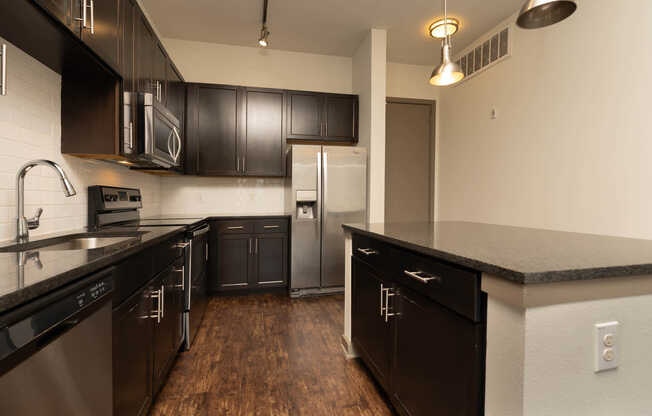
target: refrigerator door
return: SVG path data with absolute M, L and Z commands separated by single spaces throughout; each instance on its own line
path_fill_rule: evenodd
M 366 195 L 367 153 L 365 148 L 334 146 L 323 146 L 323 167 L 322 228 L 322 256 L 321 287 L 335 287 L 344 286 L 345 262 L 344 233 L 342 227 L 342 223 L 361 223 L 366 221 Z
M 320 207 L 321 179 L 321 147 L 309 145 L 293 145 L 290 153 L 291 161 L 292 182 L 290 198 L 292 199 L 291 209 L 293 210 L 291 231 L 292 235 L 291 276 L 290 289 L 320 288 L 321 211 Z

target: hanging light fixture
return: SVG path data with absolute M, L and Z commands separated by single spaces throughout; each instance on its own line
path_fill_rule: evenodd
M 268 0 L 264 0 L 263 11 L 262 26 L 258 43 L 262 47 L 267 47 L 269 43 L 268 40 L 270 33 L 267 27 L 267 18 Z
M 565 19 L 575 12 L 577 5 L 576 0 L 527 0 L 520 11 L 517 21 L 518 26 L 525 29 L 537 29 L 557 23 Z
M 458 31 L 460 22 L 454 18 L 449 18 L 445 19 L 441 18 L 434 22 L 429 26 L 428 31 L 431 37 L 438 39 L 444 39 L 447 35 L 450 36 L 454 35 Z
M 450 41 L 450 34 L 446 30 L 446 35 L 442 41 L 441 64 L 433 70 L 430 78 L 429 83 L 436 86 L 447 86 L 452 85 L 460 81 L 464 78 L 464 74 L 460 66 L 452 61 L 451 56 L 452 47 Z M 444 0 L 444 22 L 448 22 L 447 9 L 447 0 Z

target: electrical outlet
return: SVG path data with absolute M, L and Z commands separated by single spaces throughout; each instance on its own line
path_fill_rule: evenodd
M 618 333 L 620 323 L 616 321 L 595 324 L 595 366 L 594 370 L 596 373 L 614 369 L 618 367 L 621 359 Z

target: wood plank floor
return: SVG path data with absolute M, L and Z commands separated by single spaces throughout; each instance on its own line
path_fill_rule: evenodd
M 343 295 L 338 295 L 291 300 L 287 295 L 265 294 L 260 295 L 217 297 L 211 299 L 192 351 L 180 354 L 167 383 L 154 405 L 151 415 L 248 415 L 371 416 L 394 415 L 386 400 L 359 360 L 345 360 L 340 341 L 343 330 Z

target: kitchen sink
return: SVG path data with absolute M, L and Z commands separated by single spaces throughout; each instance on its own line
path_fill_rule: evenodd
M 34 250 L 47 251 L 80 250 L 89 250 L 107 247 L 127 242 L 135 241 L 148 231 L 135 231 L 133 232 L 101 233 L 83 233 L 67 235 L 29 242 L 21 244 L 17 244 L 0 247 L 0 252 L 18 252 Z

